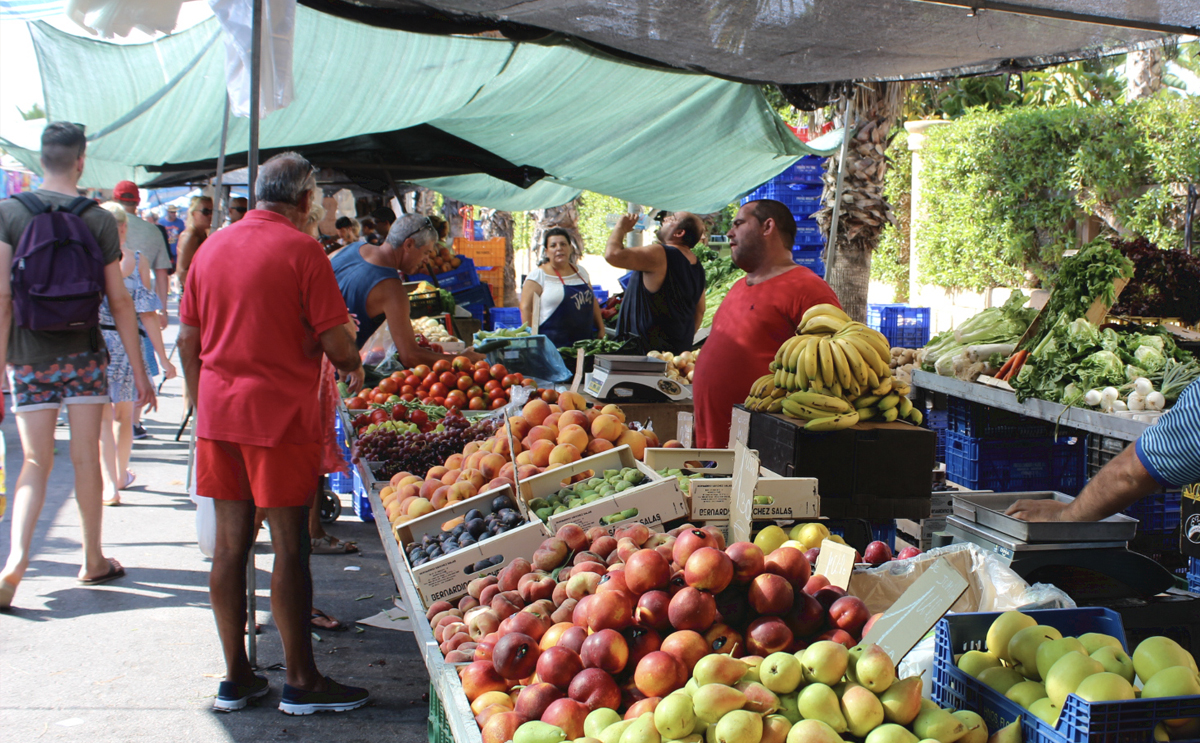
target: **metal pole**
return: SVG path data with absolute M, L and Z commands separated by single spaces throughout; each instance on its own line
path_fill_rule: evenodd
M 251 210 L 256 206 L 255 190 L 258 168 L 260 102 L 261 96 L 261 64 L 262 48 L 263 0 L 253 0 L 251 62 L 250 77 L 251 81 L 249 123 L 248 182 L 248 205 Z
M 831 217 L 830 230 L 827 240 L 824 259 L 827 271 L 832 266 L 836 253 L 836 243 L 843 191 L 846 159 L 846 155 L 854 121 L 854 103 L 853 88 L 847 98 L 847 103 L 843 126 L 843 138 L 840 149 L 834 200 Z
M 231 106 L 227 89 L 224 98 L 224 112 L 217 166 L 216 181 L 214 190 L 215 202 L 215 218 L 211 224 L 218 226 L 223 225 L 226 201 L 223 187 L 223 175 L 225 168 L 225 161 L 228 129 Z

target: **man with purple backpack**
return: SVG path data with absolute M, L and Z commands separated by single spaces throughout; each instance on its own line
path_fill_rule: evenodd
M 142 362 L 134 304 L 121 276 L 118 229 L 113 216 L 78 194 L 77 186 L 85 164 L 86 137 L 80 125 L 56 121 L 44 129 L 40 149 L 45 181 L 39 190 L 0 202 L 0 366 L 6 366 L 24 457 L 13 500 L 10 555 L 0 575 L 0 609 L 7 609 L 29 562 L 32 537 L 45 499 L 47 483 L 54 459 L 54 433 L 60 405 L 67 404 L 76 500 L 82 523 L 84 560 L 77 577 L 81 585 L 96 585 L 124 576 L 124 569 L 117 561 L 104 556 L 101 546 L 102 482 L 99 455 L 99 438 L 104 404 L 109 402 L 106 375 L 108 356 L 99 327 L 99 304 L 107 296 L 115 324 L 132 361 L 139 405 L 155 405 L 155 394 Z

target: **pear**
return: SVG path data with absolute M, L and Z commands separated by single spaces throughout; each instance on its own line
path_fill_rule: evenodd
M 1002 694 L 1006 694 L 1011 687 L 1025 680 L 1023 676 L 1014 669 L 1005 667 L 998 667 L 994 668 L 985 669 L 977 679 Z
M 731 686 L 741 680 L 748 667 L 745 662 L 725 654 L 711 654 L 701 658 L 696 664 L 692 674 L 698 686 L 702 686 L 710 684 L 721 684 Z
M 742 710 L 734 710 L 724 715 L 716 725 L 716 743 L 759 743 L 763 733 L 763 719 L 761 715 L 750 711 Z
M 745 695 L 746 701 L 742 708 L 764 715 L 772 714 L 780 709 L 780 701 L 778 696 L 761 683 L 755 682 L 739 682 L 733 687 Z
M 1096 651 L 1103 647 L 1109 646 L 1124 652 L 1124 648 L 1120 640 L 1110 635 L 1099 633 L 1086 633 L 1077 637 L 1085 648 L 1089 656 L 1093 655 Z
M 663 743 L 704 743 L 705 739 L 703 735 L 697 734 L 690 734 L 678 739 L 663 739 Z M 581 740 L 577 740 L 573 743 L 581 743 Z
M 1155 698 L 1200 695 L 1200 683 L 1195 672 L 1185 666 L 1172 666 L 1161 670 L 1144 683 L 1141 698 Z
M 844 645 L 830 641 L 816 641 L 804 650 L 800 658 L 804 679 L 808 683 L 816 682 L 829 686 L 839 683 L 845 674 L 848 662 L 849 651 Z
M 764 717 L 762 722 L 763 728 L 761 743 L 785 743 L 788 734 L 792 726 L 792 722 L 781 715 L 772 714 Z
M 988 739 L 987 743 L 1022 743 L 1023 737 L 1020 723 L 1022 718 L 1018 717 L 1015 721 L 1004 727 L 999 730 Z
M 560 743 L 566 739 L 565 732 L 559 727 L 538 721 L 528 721 L 518 727 L 513 736 L 513 743 Z M 657 741 L 650 742 L 657 743 Z
M 710 724 L 716 723 L 727 712 L 740 709 L 745 705 L 746 697 L 742 692 L 727 686 L 716 684 L 710 684 L 700 687 L 692 696 L 693 706 L 696 717 Z
M 636 722 L 636 718 L 632 720 L 622 720 L 612 724 L 607 727 L 596 737 L 603 743 L 620 743 L 623 733 Z
M 788 694 L 797 690 L 803 678 L 803 671 L 799 660 L 792 654 L 784 652 L 776 652 L 767 656 L 758 667 L 760 681 L 767 689 L 778 694 Z
M 821 683 L 812 683 L 801 690 L 798 699 L 798 708 L 803 718 L 810 720 L 818 720 L 827 724 L 838 734 L 848 731 L 848 725 L 842 713 L 839 700 L 831 687 Z
M 1133 687 L 1127 680 L 1116 674 L 1108 672 L 1101 672 L 1084 678 L 1075 690 L 1075 694 L 1086 701 L 1091 702 L 1118 701 L 1135 699 Z M 1200 693 L 1199 685 L 1196 693 Z
M 780 708 L 779 713 L 791 722 L 793 725 L 803 719 L 799 711 L 798 702 L 799 692 L 792 693 L 780 696 Z
M 1165 743 L 1170 740 L 1167 729 L 1164 723 L 1158 723 L 1153 730 L 1153 738 L 1158 743 Z
M 866 736 L 864 743 L 919 743 L 918 738 L 906 728 L 901 725 L 892 723 L 887 723 L 877 727 Z
M 1106 672 L 1115 673 L 1121 676 L 1127 681 L 1132 684 L 1135 678 L 1135 671 L 1133 662 L 1129 655 L 1121 648 L 1106 645 L 1099 648 L 1089 655 L 1101 664 Z
M 913 722 L 913 731 L 920 739 L 928 738 L 935 739 L 943 743 L 954 743 L 966 735 L 967 731 L 966 725 L 952 714 L 940 708 L 922 711 Z
M 673 692 L 659 702 L 654 711 L 654 719 L 656 727 L 662 736 L 667 739 L 680 739 L 694 732 L 695 716 L 692 697 L 679 692 Z M 585 732 L 587 723 L 585 718 Z
M 761 549 L 765 555 L 768 555 L 788 540 L 788 535 L 783 529 L 776 525 L 769 525 L 762 530 L 753 538 L 753 543 Z
M 938 710 L 941 709 L 936 703 L 929 699 L 922 698 L 921 702 L 919 712 Z
M 1037 670 L 1036 653 L 1039 646 L 1045 642 L 1062 638 L 1061 634 L 1057 629 L 1044 625 L 1036 625 L 1019 631 L 1011 638 L 1009 646 L 1009 654 L 1012 663 L 1016 665 L 1016 670 L 1022 675 L 1033 680 L 1042 680 Z
M 854 687 L 863 688 L 860 684 L 849 680 L 846 680 L 831 687 L 834 691 L 840 701 L 847 690 Z
M 1135 669 L 1137 676 L 1144 684 L 1161 670 L 1173 666 L 1183 666 L 1191 668 L 1194 673 L 1197 669 L 1196 663 L 1189 652 L 1184 649 L 1177 643 L 1169 638 L 1161 636 L 1152 636 L 1139 643 L 1132 656 Z
M 1063 638 L 1042 643 L 1037 647 L 1036 656 L 1036 664 L 1039 678 L 1044 679 L 1056 661 L 1068 652 L 1074 651 L 1086 655 L 1090 655 L 1081 641 L 1074 637 L 1063 637 Z
M 877 645 L 871 645 L 862 654 L 855 666 L 855 672 L 859 683 L 875 694 L 883 694 L 896 679 L 895 665 L 883 649 Z
M 986 636 L 986 650 L 1002 660 L 1011 664 L 1013 660 L 1009 653 L 1010 641 L 1015 634 L 1023 629 L 1035 626 L 1037 622 L 1032 617 L 1017 611 L 1006 611 L 995 619 L 989 629 Z
M 973 711 L 967 710 L 960 710 L 951 713 L 957 718 L 966 726 L 967 732 L 963 737 L 959 739 L 959 743 L 987 743 L 989 736 L 987 726 L 982 717 Z
M 621 736 L 620 743 L 661 743 L 661 736 L 656 727 L 653 712 L 646 712 L 637 718 L 632 725 L 627 728 Z
M 923 683 L 920 677 L 912 676 L 895 682 L 881 695 L 880 700 L 884 709 L 885 720 L 890 723 L 895 723 L 901 725 L 908 725 L 914 720 L 921 709 L 921 704 L 923 689 Z
M 1053 704 L 1050 699 L 1047 697 L 1036 701 L 1028 707 L 1030 713 L 1053 726 L 1056 725 L 1059 716 L 1061 712 L 1061 708 Z
M 761 666 L 762 658 L 757 656 L 752 656 L 740 659 L 747 665 L 747 670 L 740 680 L 745 681 L 750 681 L 761 682 L 760 674 L 759 670 Z
M 1039 699 L 1048 697 L 1043 683 L 1035 681 L 1027 680 L 1016 684 L 1008 689 L 1005 693 L 1006 697 L 1023 707 L 1028 708 Z
M 592 711 L 586 717 L 584 723 L 584 730 L 585 736 L 598 739 L 603 731 L 609 726 L 622 720 L 621 714 L 612 709 L 602 707 Z
M 1167 720 L 1163 723 L 1168 736 L 1172 740 L 1194 740 L 1200 737 L 1200 718 L 1192 717 L 1193 718 L 1171 719 Z
M 1104 672 L 1103 666 L 1098 662 L 1079 652 L 1072 651 L 1065 654 L 1052 666 L 1045 680 L 1045 685 L 1048 697 L 1054 705 L 1061 709 L 1068 695 L 1074 692 L 1081 682 L 1086 678 L 1094 674 Z
M 867 646 L 861 644 L 849 649 L 847 661 L 846 678 L 853 682 L 857 683 L 856 666 L 858 661 L 867 650 Z
M 849 687 L 841 698 L 841 712 L 846 722 L 849 731 L 855 738 L 862 738 L 884 722 L 884 711 L 881 703 L 874 693 L 862 686 L 853 685 Z
M 825 722 L 813 719 L 805 719 L 793 725 L 788 735 L 787 743 L 844 743 L 839 734 Z
M 690 695 L 694 695 L 695 691 L 699 689 L 699 685 L 694 676 L 687 681 L 682 690 L 686 693 Z
M 960 656 L 956 664 L 958 668 L 973 677 L 978 678 L 979 674 L 988 668 L 1000 667 L 1001 663 L 999 658 L 991 652 L 986 652 L 973 650 L 965 653 Z
M 705 743 L 717 743 L 716 730 L 716 723 L 708 725 L 705 730 Z

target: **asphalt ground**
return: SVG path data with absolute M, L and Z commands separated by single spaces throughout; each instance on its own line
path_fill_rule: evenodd
M 138 474 L 134 486 L 122 494 L 122 506 L 104 508 L 103 539 L 105 554 L 122 562 L 128 575 L 104 586 L 84 587 L 75 582 L 81 558 L 79 518 L 73 499 L 73 474 L 68 452 L 69 430 L 64 424 L 56 429 L 56 459 L 35 538 L 31 565 L 15 596 L 11 613 L 0 613 L 0 741 L 319 741 L 331 743 L 386 740 L 413 743 L 426 740 L 429 678 L 412 633 L 354 625 L 355 621 L 391 607 L 396 590 L 374 524 L 360 522 L 344 495 L 341 519 L 325 527 L 334 536 L 359 543 L 358 555 L 313 555 L 314 604 L 349 627 L 343 632 L 315 631 L 314 650 L 322 672 L 341 682 L 370 689 L 373 701 L 357 711 L 290 717 L 277 710 L 284 680 L 279 636 L 270 616 L 269 590 L 272 555 L 265 529 L 256 544 L 258 667 L 271 683 L 271 693 L 246 710 L 224 714 L 210 710 L 224 667 L 207 591 L 210 562 L 197 547 L 195 509 L 186 492 L 188 434 L 174 441 L 185 411 L 179 379 L 164 385 L 157 410 L 143 418 L 151 438 L 135 441 L 131 469 Z M 10 497 L 23 459 L 13 414 L 0 425 L 7 447 L 5 466 Z M 9 514 L 0 521 L 0 554 L 7 557 L 10 541 Z M 175 338 L 174 323 L 166 340 Z

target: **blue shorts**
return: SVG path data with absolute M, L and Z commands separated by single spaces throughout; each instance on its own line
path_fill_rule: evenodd
M 102 350 L 68 355 L 51 361 L 37 364 L 9 365 L 8 370 L 14 412 L 25 412 L 49 409 L 57 410 L 63 404 L 92 403 L 109 403 L 107 374 L 108 351 Z

